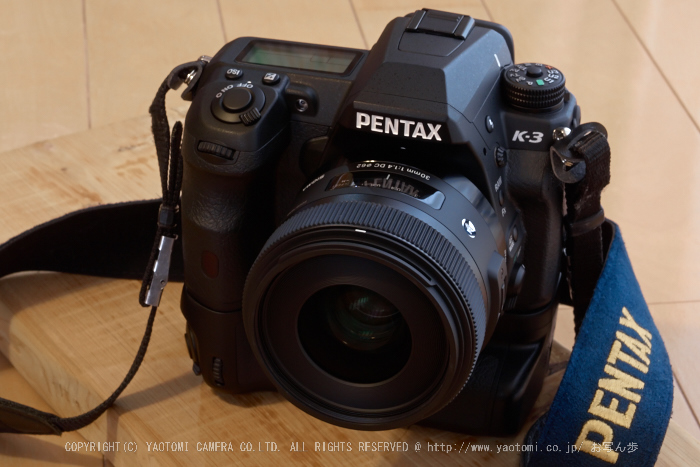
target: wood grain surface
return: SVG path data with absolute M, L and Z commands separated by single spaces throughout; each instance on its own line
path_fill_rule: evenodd
M 0 54 L 6 80 L 13 83 L 9 86 L 3 86 L 0 90 L 0 151 L 23 146 L 33 142 L 75 132 L 88 128 L 88 96 L 86 92 L 85 53 L 83 29 L 84 25 L 80 0 L 68 0 L 60 2 L 49 0 L 35 0 L 29 9 L 25 0 L 3 0 L 0 4 Z
M 186 0 L 122 0 L 118 1 L 85 1 L 86 49 L 88 64 L 87 69 L 90 109 L 90 127 L 97 126 L 118 121 L 147 113 L 154 93 L 173 65 L 194 60 L 205 53 L 210 55 L 224 43 L 223 33 L 220 27 L 217 0 L 210 0 L 193 2 Z
M 156 86 L 175 64 L 215 53 L 224 42 L 246 34 L 352 47 L 371 47 L 388 20 L 423 7 L 461 12 L 507 25 L 515 39 L 516 61 L 545 61 L 562 69 L 583 110 L 583 121 L 598 120 L 608 127 L 613 153 L 612 181 L 603 198 L 606 214 L 620 224 L 636 273 L 670 353 L 676 380 L 674 419 L 696 438 L 700 435 L 700 373 L 697 362 L 700 321 L 700 243 L 694 240 L 700 228 L 700 138 L 696 56 L 700 48 L 700 8 L 693 0 L 554 0 L 322 1 L 308 0 L 239 2 L 234 0 L 121 2 L 86 0 L 0 0 L 0 52 L 7 78 L 0 93 L 0 150 L 16 149 L 0 156 L 0 241 L 65 212 L 96 204 L 158 196 L 154 158 L 147 118 L 123 119 L 144 116 Z M 0 349 L 53 407 L 66 415 L 100 400 L 119 382 L 130 361 L 146 317 L 133 299 L 133 284 L 48 274 L 24 274 L 0 280 Z M 169 344 L 146 357 L 152 368 L 137 377 L 124 402 L 101 425 L 82 433 L 87 439 L 149 440 L 154 435 L 191 436 L 203 440 L 242 432 L 225 411 L 234 402 L 217 397 L 190 374 L 175 286 L 165 292 L 170 304 L 157 319 L 156 334 Z M 345 439 L 278 400 L 240 402 L 241 412 L 263 414 L 262 427 L 250 428 L 256 434 L 283 424 L 337 441 Z M 365 464 L 416 462 L 459 462 L 463 458 L 382 455 L 346 458 L 336 454 L 305 458 L 307 463 L 351 462 Z M 672 465 L 692 450 L 689 436 L 672 423 L 660 462 Z M 570 309 L 561 309 L 556 337 L 569 348 L 573 343 Z M 32 450 L 13 451 L 14 442 L 0 439 L 0 464 L 12 465 Z M 199 464 L 225 463 L 228 457 L 221 453 L 172 461 Z M 21 377 L 10 371 L 0 371 L 0 388 L 18 387 Z M 223 400 L 224 404 L 184 406 L 195 391 L 201 397 Z M 26 458 L 29 466 L 72 461 L 38 455 Z M 87 356 L 61 346 L 82 340 L 93 346 Z M 190 426 L 203 415 L 222 421 L 209 429 Z M 187 109 L 176 98 L 167 101 L 173 116 Z M 112 453 L 106 459 L 124 464 L 143 459 L 141 450 L 136 457 L 119 459 Z M 236 460 L 261 464 L 269 460 L 260 453 Z M 168 465 L 171 457 L 158 454 L 148 458 L 149 463 Z M 54 452 L 39 440 L 34 452 Z M 169 418 L 170 409 L 184 417 L 185 423 Z M 414 438 L 413 431 L 385 439 Z M 105 351 L 114 353 L 106 364 L 100 359 Z M 144 432 L 139 428 L 141 419 L 151 423 Z M 171 388 L 159 393 L 158 381 Z
M 615 0 L 616 6 L 654 62 L 657 68 L 695 124 L 696 128 L 700 127 L 700 89 L 698 85 L 697 68 L 693 65 L 687 66 L 690 57 L 696 57 L 700 49 L 700 36 L 695 32 L 700 14 L 700 3 L 693 0 Z
M 103 457 L 100 452 L 90 451 L 71 451 L 66 449 L 66 443 L 84 443 L 88 442 L 79 433 L 71 432 L 61 437 L 51 436 L 32 436 L 0 433 L 0 465 L 18 467 L 34 467 L 38 465 L 67 465 L 91 467 L 99 467 L 103 465 Z M 4 356 L 0 353 L 0 377 L 2 393 L 0 396 L 35 408 L 44 411 L 53 410 L 32 388 Z

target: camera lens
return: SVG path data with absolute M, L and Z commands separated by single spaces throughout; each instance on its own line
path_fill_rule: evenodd
M 400 312 L 391 302 L 381 295 L 366 288 L 352 285 L 336 285 L 319 290 L 303 305 L 298 322 L 298 333 L 302 346 L 311 359 L 326 372 L 342 380 L 363 384 L 375 383 L 391 378 L 403 368 L 409 357 L 411 348 L 410 332 Z
M 303 191 L 290 215 L 269 238 L 247 276 L 243 300 L 243 320 L 251 347 L 265 373 L 287 399 L 315 417 L 345 427 L 370 430 L 389 429 L 415 423 L 434 414 L 455 398 L 468 380 L 478 355 L 497 319 L 502 303 L 501 284 L 492 281 L 493 271 L 502 271 L 505 237 L 491 205 L 466 177 L 452 176 L 441 179 L 423 170 L 395 163 L 368 161 L 338 167 L 314 179 Z M 502 280 L 506 274 L 494 274 Z

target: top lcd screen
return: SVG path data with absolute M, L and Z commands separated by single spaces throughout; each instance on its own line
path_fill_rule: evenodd
M 359 59 L 361 54 L 358 52 L 346 50 L 275 42 L 267 42 L 257 41 L 252 43 L 246 51 L 236 60 L 247 63 L 321 72 L 344 75 L 348 73 Z

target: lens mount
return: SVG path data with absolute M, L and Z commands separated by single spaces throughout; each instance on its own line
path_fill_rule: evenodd
M 430 204 L 404 192 L 367 187 L 356 190 L 351 187 L 329 191 L 325 183 L 305 193 L 300 206 L 271 236 L 251 269 L 244 289 L 243 314 L 248 340 L 261 366 L 283 395 L 306 412 L 331 423 L 356 429 L 375 430 L 390 429 L 418 422 L 441 409 L 455 397 L 467 381 L 483 344 L 489 319 L 489 290 L 476 262 L 485 255 L 473 255 L 471 247 L 497 248 L 488 222 L 464 195 L 433 176 L 430 182 Z M 461 221 L 466 214 L 480 235 L 473 237 L 463 229 Z M 445 215 L 455 202 L 460 208 L 446 226 Z M 440 210 L 435 209 L 434 202 L 437 190 L 446 198 Z M 375 308 L 356 311 L 357 296 Z M 336 169 L 323 177 L 335 181 L 344 169 Z

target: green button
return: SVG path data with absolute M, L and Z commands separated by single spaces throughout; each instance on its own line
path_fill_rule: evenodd
M 537 82 L 536 83 L 541 86 L 543 86 L 545 84 L 543 80 L 539 79 L 535 81 Z

